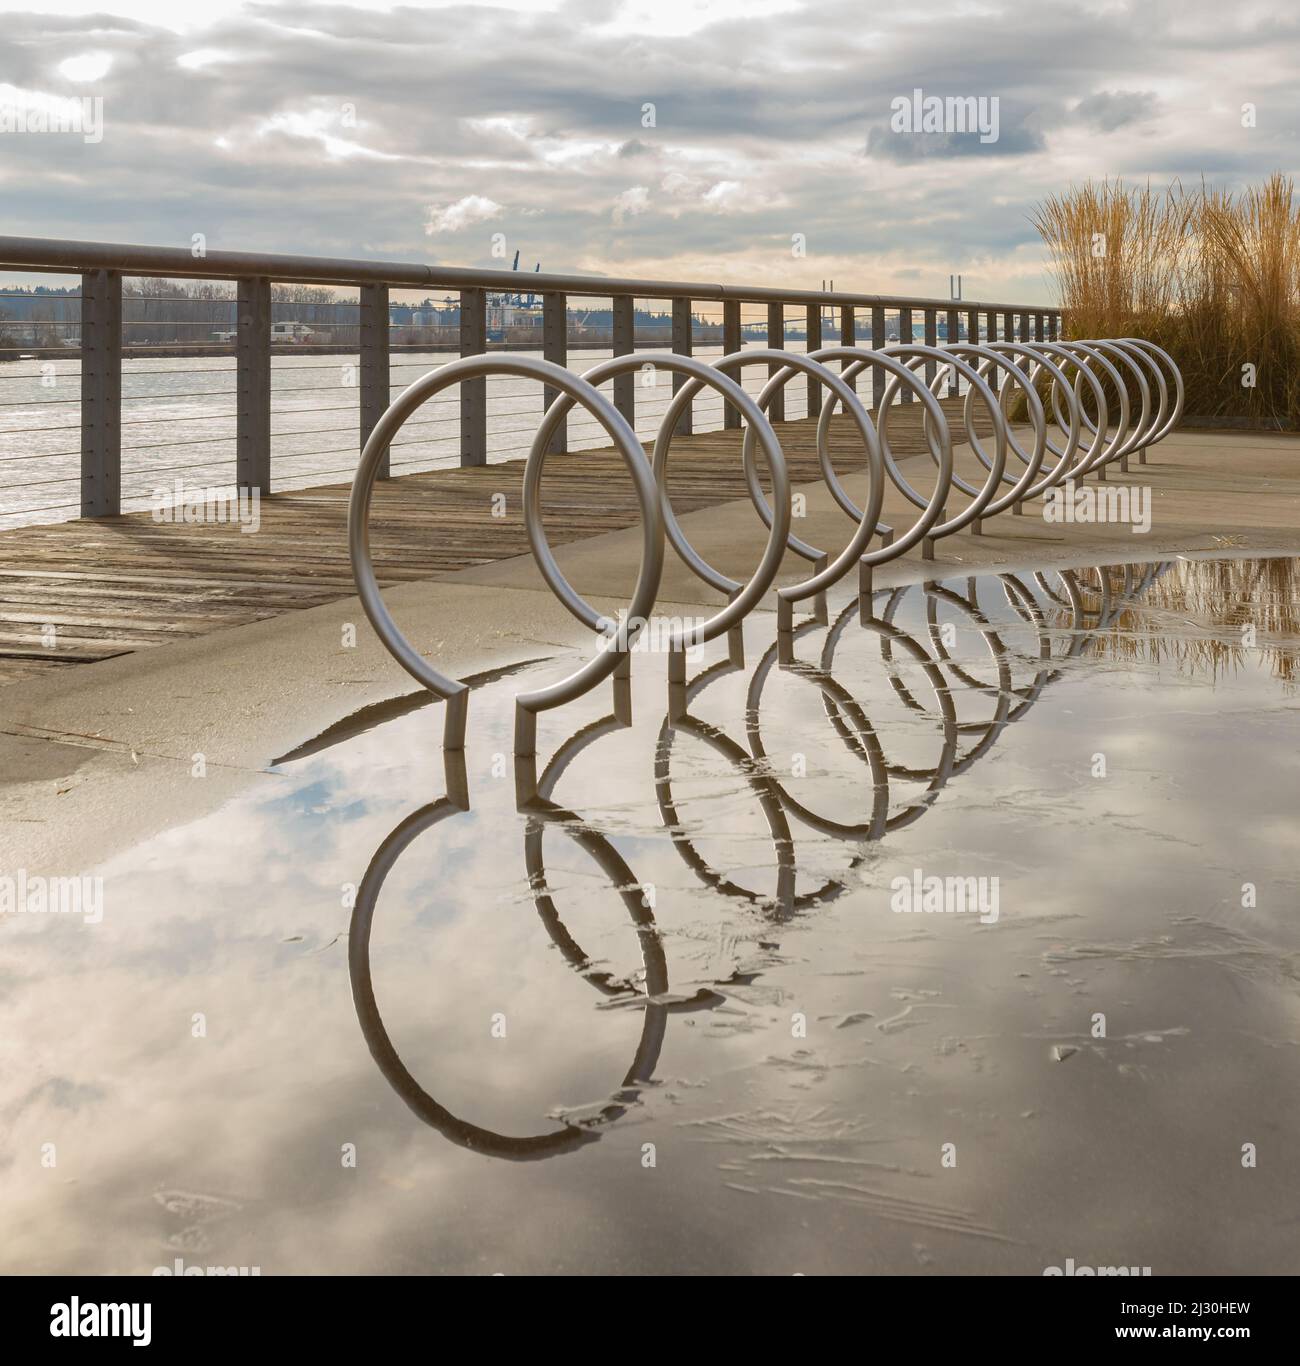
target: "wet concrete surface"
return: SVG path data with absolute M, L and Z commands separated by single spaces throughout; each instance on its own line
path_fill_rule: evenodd
M 954 577 L 830 602 L 826 623 L 805 622 L 783 658 L 768 613 L 747 622 L 742 666 L 707 648 L 685 697 L 669 698 L 661 654 L 633 657 L 631 725 L 613 722 L 609 686 L 543 719 L 537 765 L 512 759 L 513 695 L 571 671 L 582 647 L 521 639 L 474 692 L 463 768 L 440 752 L 441 707 L 386 677 L 256 728 L 200 782 L 183 773 L 190 755 L 94 754 L 116 832 L 93 863 L 72 860 L 94 831 L 11 831 L 7 866 L 96 878 L 102 914 L 0 914 L 3 1270 L 142 1272 L 183 1262 L 290 1272 L 1039 1273 L 1066 1260 L 1166 1272 L 1297 1272 L 1295 1147 L 1300 1103 L 1300 923 L 1297 919 L 1296 560 L 1175 560 L 1115 569 Z M 163 763 L 205 796 L 134 820 L 128 795 L 142 768 Z

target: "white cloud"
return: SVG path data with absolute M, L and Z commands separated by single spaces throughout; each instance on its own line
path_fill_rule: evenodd
M 720 213 L 739 212 L 747 208 L 747 198 L 745 188 L 739 181 L 723 180 L 712 185 L 703 196 L 703 202 L 709 208 Z
M 468 118 L 463 121 L 466 127 L 476 132 L 487 134 L 500 133 L 522 141 L 531 134 L 530 120 L 504 115 L 494 115 L 480 118 Z
M 612 219 L 615 224 L 622 225 L 626 218 L 644 213 L 649 208 L 649 192 L 646 186 L 635 186 L 619 194 L 614 201 Z
M 709 214 L 731 215 L 784 207 L 789 200 L 779 188 L 764 189 L 730 178 L 712 180 L 706 177 L 688 175 L 675 171 L 667 174 L 661 182 L 661 189 L 674 200 L 674 207 L 670 210 L 676 218 L 694 208 Z
M 491 199 L 477 195 L 470 195 L 444 207 L 430 206 L 428 219 L 425 225 L 425 233 L 429 235 L 460 231 L 469 226 L 499 217 L 504 210 L 502 205 Z
M 234 60 L 233 54 L 212 48 L 203 48 L 184 53 L 176 59 L 176 64 L 184 70 L 198 70 L 219 62 L 228 62 Z
M 113 60 L 110 54 L 92 52 L 69 57 L 59 63 L 58 69 L 61 75 L 72 82 L 81 83 L 97 81 L 106 75 L 112 66 Z
M 709 0 L 706 4 L 699 0 L 624 0 L 603 26 L 608 32 L 634 35 L 639 38 L 651 37 L 660 39 L 691 36 L 716 23 L 741 21 L 750 22 L 794 13 L 801 8 L 800 0 Z
M 317 142 L 332 158 L 362 157 L 388 161 L 402 160 L 400 156 L 369 147 L 339 134 L 352 126 L 344 121 L 344 107 L 340 104 L 337 108 L 323 107 L 307 111 L 281 111 L 262 121 L 256 131 L 261 137 L 273 132 Z

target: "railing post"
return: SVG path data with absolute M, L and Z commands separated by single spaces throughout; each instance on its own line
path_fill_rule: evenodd
M 998 314 L 990 309 L 987 314 L 987 341 L 996 342 L 999 338 L 999 329 Z M 985 378 L 987 383 L 994 393 L 999 393 L 1002 382 L 1002 373 L 1000 367 L 996 365 L 990 365 L 989 371 Z
M 857 346 L 856 321 L 856 309 L 849 305 L 845 305 L 841 307 L 840 324 L 840 345 L 846 347 L 853 347 Z M 852 381 L 853 389 L 857 390 L 861 376 L 860 372 Z M 851 362 L 841 362 L 841 370 L 846 369 Z
M 980 338 L 979 313 L 977 309 L 972 309 L 967 312 L 967 341 L 972 344 L 977 344 Z
M 271 281 L 265 277 L 252 277 L 238 281 L 238 319 L 236 348 L 237 394 L 237 483 L 240 488 L 256 489 L 263 495 L 270 495 L 271 299 Z
M 937 310 L 928 308 L 923 311 L 923 339 L 926 346 L 937 347 Z M 927 388 L 933 383 L 937 372 L 937 363 L 933 360 L 926 360 L 924 371 Z
M 1044 340 L 1044 316 L 1041 312 L 1034 315 L 1034 340 L 1040 342 Z
M 784 349 L 784 305 L 777 302 L 768 304 L 767 313 L 767 346 L 773 349 Z M 771 421 L 783 421 L 785 417 L 784 388 L 775 394 L 767 411 L 767 415 Z M 768 368 L 769 378 L 783 368 L 774 363 L 769 363 Z
M 567 296 L 562 293 L 543 293 L 543 350 L 544 358 L 560 366 L 567 366 Z M 562 453 L 567 451 L 567 418 L 560 423 L 548 449 L 549 453 Z M 559 397 L 558 392 L 547 385 L 544 390 L 543 408 L 547 409 Z
M 632 296 L 616 296 L 612 301 L 612 352 L 614 356 L 631 355 L 635 350 L 635 302 Z M 635 431 L 635 402 L 636 376 L 631 372 L 614 377 L 613 386 L 613 399 L 615 408 Z
M 887 343 L 885 312 L 883 306 L 873 306 L 871 313 L 871 343 L 872 349 L 882 349 Z M 871 406 L 875 407 L 879 395 L 876 386 L 877 371 L 875 367 L 868 367 L 871 378 Z
M 676 298 L 672 300 L 672 349 L 674 353 L 690 357 L 693 348 L 692 327 L 692 303 L 690 299 Z M 674 428 L 674 435 L 689 436 L 693 430 L 693 420 L 692 405 L 688 405 Z M 687 377 L 675 371 L 672 377 L 672 391 L 675 395 L 687 381 Z
M 359 392 L 360 441 L 362 449 L 390 402 L 391 390 L 389 336 L 389 291 L 387 285 L 362 285 L 359 291 Z M 379 478 L 390 478 L 390 451 L 385 449 L 379 469 Z
M 81 276 L 81 517 L 118 516 L 121 502 L 121 444 L 120 437 L 122 337 L 122 297 L 120 272 L 94 269 Z
M 723 355 L 731 355 L 743 349 L 741 325 L 741 306 L 739 300 L 725 300 L 723 304 Z M 738 429 L 742 426 L 740 413 L 730 404 L 724 404 L 724 429 Z
M 856 325 L 856 308 L 846 305 L 841 308 L 840 342 L 842 346 L 857 346 Z
M 487 382 L 484 376 L 462 382 L 459 395 L 460 435 L 460 463 L 463 468 L 487 465 Z M 462 357 L 485 354 L 487 347 L 486 290 L 479 288 L 463 288 L 460 294 L 459 327 L 459 352 Z
M 1022 343 L 1027 343 L 1030 339 L 1030 316 L 1028 312 L 1021 312 L 1018 316 L 1018 329 L 1017 338 Z M 1030 368 L 1030 359 L 1026 356 L 1022 355 L 1015 360 L 1017 367 L 1027 374 Z
M 947 312 L 946 321 L 947 344 L 954 345 L 959 341 L 960 323 L 958 310 L 950 308 Z M 950 369 L 948 379 L 948 393 L 950 397 L 959 393 L 959 386 L 956 371 Z
M 910 345 L 913 339 L 912 328 L 912 309 L 903 307 L 899 311 L 899 345 Z M 900 401 L 906 403 L 914 402 L 914 393 L 910 387 L 902 387 L 900 395 Z
M 822 319 L 821 315 L 822 303 L 813 303 L 806 306 L 806 354 L 820 349 L 822 345 Z M 822 407 L 822 386 L 811 374 L 807 379 L 807 408 L 809 417 L 819 417 Z

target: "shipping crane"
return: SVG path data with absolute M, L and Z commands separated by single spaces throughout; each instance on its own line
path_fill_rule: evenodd
M 503 302 L 512 306 L 531 309 L 536 306 L 536 295 L 530 292 L 526 295 L 520 292 L 503 297 Z M 517 248 L 511 270 L 518 273 L 521 253 Z M 534 266 L 534 273 L 540 272 L 540 261 Z

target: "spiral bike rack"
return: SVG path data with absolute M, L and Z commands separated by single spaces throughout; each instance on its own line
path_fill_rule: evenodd
M 710 363 L 673 352 L 639 353 L 602 361 L 580 376 L 540 357 L 500 354 L 463 357 L 423 376 L 399 395 L 374 427 L 362 451 L 349 506 L 349 551 L 362 608 L 386 648 L 407 672 L 446 704 L 444 749 L 464 749 L 470 687 L 441 673 L 402 633 L 383 602 L 370 551 L 370 508 L 382 457 L 404 424 L 423 404 L 453 385 L 494 376 L 524 377 L 553 392 L 529 448 L 523 472 L 523 515 L 529 545 L 542 578 L 568 612 L 598 636 L 597 653 L 565 679 L 516 697 L 514 751 L 519 758 L 535 757 L 537 714 L 573 701 L 610 677 L 615 683 L 615 718 L 628 722 L 630 651 L 654 608 L 663 571 L 665 544 L 725 603 L 705 621 L 673 631 L 667 645 L 669 687 L 685 685 L 685 651 L 726 635 L 733 664 L 743 664 L 742 622 L 766 597 L 788 552 L 812 566 L 808 578 L 776 589 L 778 651 L 783 664 L 792 656 L 795 606 L 812 599 L 814 623 L 827 624 L 826 592 L 856 568 L 863 621 L 872 616 L 873 571 L 921 545 L 923 558 L 932 559 L 936 542 L 964 528 L 981 535 L 984 523 L 1008 509 L 1022 515 L 1027 503 L 1115 465 L 1122 471 L 1172 431 L 1183 413 L 1184 383 L 1175 361 L 1161 347 L 1140 338 L 1092 340 L 951 342 L 941 347 L 910 342 L 873 349 L 831 345 L 807 355 L 766 348 L 735 352 Z M 625 612 L 613 620 L 579 594 L 560 569 L 542 523 L 542 486 L 546 457 L 562 421 L 576 405 L 585 409 L 604 430 L 632 478 L 642 531 L 640 564 Z M 740 582 L 711 564 L 691 542 L 673 510 L 667 487 L 673 432 L 703 388 L 714 389 L 743 419 L 742 466 L 747 492 L 767 536 L 749 580 Z M 792 481 L 768 413 L 784 386 L 801 375 L 828 391 L 816 425 L 817 464 L 833 501 L 854 526 L 838 552 L 809 543 L 792 531 Z M 652 459 L 600 386 L 649 365 L 681 380 L 656 433 Z M 922 441 L 935 469 L 928 496 L 903 473 L 888 436 L 896 398 L 920 404 Z M 868 494 L 860 508 L 838 475 L 830 451 L 832 421 L 842 411 L 864 452 Z M 944 387 L 964 389 L 963 416 L 966 439 L 984 478 L 973 482 L 955 468 L 952 430 L 939 398 Z M 887 480 L 917 512 L 910 526 L 896 529 L 880 520 Z M 886 377 L 875 409 L 869 412 L 856 392 L 856 379 L 867 368 Z M 755 399 L 738 382 L 745 365 L 767 365 L 772 374 Z M 764 491 L 758 460 L 760 451 L 771 489 Z
M 411 415 L 442 390 L 471 379 L 501 374 L 540 381 L 587 409 L 607 433 L 633 480 L 643 526 L 640 568 L 624 622 L 616 623 L 598 613 L 568 586 L 542 533 L 540 521 L 540 485 L 543 456 L 534 445 L 523 472 L 525 518 L 533 551 L 545 576 L 567 608 L 587 624 L 607 634 L 607 647 L 565 680 L 516 698 L 516 753 L 533 753 L 537 712 L 571 701 L 611 675 L 626 661 L 630 645 L 653 607 L 663 567 L 664 527 L 659 492 L 636 435 L 611 402 L 585 380 L 548 361 L 529 356 L 485 355 L 454 360 L 416 380 L 385 410 L 365 444 L 351 493 L 348 529 L 350 558 L 363 609 L 386 648 L 410 675 L 448 703 L 444 732 L 444 748 L 463 749 L 468 705 L 468 687 L 438 672 L 406 639 L 385 607 L 375 574 L 370 547 L 369 514 L 375 481 L 385 451 Z

